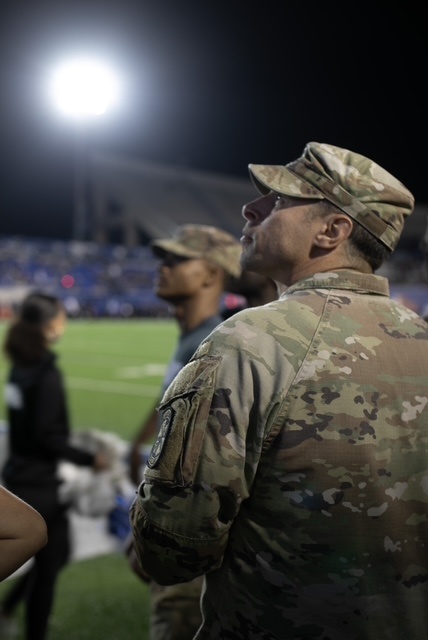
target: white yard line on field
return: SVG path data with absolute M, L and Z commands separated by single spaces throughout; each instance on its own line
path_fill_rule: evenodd
M 122 367 L 117 370 L 117 377 L 122 378 L 140 378 L 146 376 L 162 376 L 166 373 L 167 365 L 161 364 L 148 364 L 140 366 L 134 366 Z
M 147 395 L 155 398 L 159 393 L 160 385 L 143 385 L 132 383 L 128 383 L 96 380 L 84 378 L 69 377 L 66 381 L 67 387 L 73 389 L 78 389 L 84 391 L 95 391 L 128 395 Z

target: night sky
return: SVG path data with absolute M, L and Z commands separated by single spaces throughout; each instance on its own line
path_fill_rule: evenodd
M 346 2 L 263 2 L 163 0 L 46 2 L 16 2 L 0 10 L 0 73 L 2 94 L 0 108 L 1 156 L 0 233 L 63 238 L 71 236 L 74 130 L 72 122 L 57 114 L 47 96 L 47 77 L 56 63 L 70 54 L 87 53 L 109 60 L 123 79 L 122 99 L 113 113 L 88 125 L 86 136 L 88 148 L 160 163 L 182 163 L 192 168 L 247 178 L 247 163 L 287 163 L 300 155 L 306 142 L 313 140 L 347 147 L 373 158 L 406 184 L 420 203 L 428 203 L 428 188 L 425 166 L 428 147 L 426 82 L 428 56 L 423 5 L 412 7 L 412 3 Z

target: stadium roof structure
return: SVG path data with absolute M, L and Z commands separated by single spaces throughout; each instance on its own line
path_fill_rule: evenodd
M 243 229 L 242 206 L 258 196 L 250 178 L 239 178 L 193 169 L 183 165 L 158 164 L 133 158 L 97 152 L 92 154 L 88 160 L 87 175 L 90 196 L 87 225 L 88 239 L 103 244 L 115 239 L 126 246 L 132 246 L 148 243 L 152 238 L 170 236 L 177 226 L 186 223 L 210 224 L 221 227 L 239 238 Z M 407 220 L 398 246 L 407 249 L 418 248 L 428 222 L 428 205 L 417 204 L 414 212 Z
M 141 243 L 141 238 L 148 240 L 171 235 L 177 226 L 186 223 L 208 224 L 221 227 L 239 238 L 243 227 L 242 208 L 244 204 L 258 196 L 250 179 L 236 178 L 192 169 L 179 165 L 163 165 L 100 153 L 91 156 L 88 170 L 91 200 L 89 228 L 93 240 L 107 243 L 112 234 L 119 232 L 123 243 L 128 246 Z

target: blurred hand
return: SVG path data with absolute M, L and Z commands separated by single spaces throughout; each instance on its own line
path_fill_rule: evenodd
M 105 470 L 111 468 L 111 461 L 109 456 L 105 452 L 101 450 L 96 453 L 93 465 L 93 469 L 95 472 Z

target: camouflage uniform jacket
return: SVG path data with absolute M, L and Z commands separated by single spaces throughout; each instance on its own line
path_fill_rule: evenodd
M 293 284 L 278 301 L 237 313 L 211 333 L 165 393 L 160 409 L 164 420 L 131 512 L 136 545 L 145 569 L 160 583 L 178 582 L 206 573 L 202 605 L 204 620 L 196 639 L 260 640 L 316 638 L 321 640 L 426 640 L 428 636 L 428 325 L 415 313 L 390 299 L 385 278 L 348 271 L 320 273 Z

